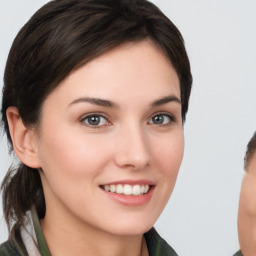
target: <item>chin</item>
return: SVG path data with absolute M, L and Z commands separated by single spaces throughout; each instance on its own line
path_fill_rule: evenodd
M 130 220 L 118 221 L 111 227 L 109 227 L 109 230 L 111 230 L 111 233 L 114 233 L 118 235 L 131 236 L 141 235 L 145 233 L 150 230 L 153 226 L 155 222 L 154 220 L 147 221 L 145 217 L 144 220 L 139 219 L 135 220 Z

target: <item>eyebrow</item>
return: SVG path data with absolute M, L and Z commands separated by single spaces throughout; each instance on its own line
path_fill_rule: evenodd
M 169 95 L 171 96 L 167 96 L 159 99 L 153 102 L 152 105 L 153 107 L 162 105 L 166 104 L 170 102 L 176 102 L 180 104 L 181 104 L 181 100 L 175 96 L 173 95 Z
M 72 104 L 87 102 L 94 105 L 105 107 L 114 108 L 118 108 L 118 105 L 112 101 L 98 98 L 82 97 L 84 98 L 79 98 L 71 102 L 69 105 L 74 105 Z M 153 107 L 160 106 L 166 104 L 170 102 L 176 102 L 180 104 L 181 104 L 181 100 L 175 96 L 173 95 L 169 95 L 171 96 L 166 96 L 155 101 L 150 105 Z
M 72 105 L 78 103 L 86 102 L 91 103 L 91 104 L 100 106 L 105 107 L 116 108 L 117 106 L 118 105 L 113 102 L 109 100 L 107 100 L 96 98 L 91 98 L 85 97 L 87 98 L 79 98 L 70 103 L 69 105 Z

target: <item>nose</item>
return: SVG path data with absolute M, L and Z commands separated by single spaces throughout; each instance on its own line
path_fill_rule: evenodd
M 142 128 L 138 125 L 137 125 L 127 127 L 121 131 L 119 135 L 119 139 L 117 143 L 115 158 L 115 162 L 119 167 L 124 168 L 129 168 L 135 170 L 141 170 L 148 166 L 150 157 L 149 156 L 149 140 L 146 135 Z

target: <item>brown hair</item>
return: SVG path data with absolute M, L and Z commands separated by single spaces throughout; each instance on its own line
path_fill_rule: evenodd
M 245 153 L 244 162 L 244 166 L 245 170 L 246 170 L 250 162 L 256 151 L 256 132 L 255 132 L 249 142 L 247 146 L 246 155 Z
M 38 10 L 19 32 L 14 41 L 9 54 L 5 70 L 2 106 L 2 117 L 3 125 L 12 150 L 12 142 L 10 136 L 6 113 L 7 107 L 16 106 L 24 124 L 28 127 L 36 127 L 40 121 L 41 106 L 45 99 L 58 84 L 74 70 L 80 67 L 96 57 L 123 43 L 140 41 L 148 38 L 161 48 L 173 65 L 179 77 L 182 107 L 182 116 L 183 122 L 187 113 L 192 81 L 189 61 L 182 36 L 174 24 L 153 4 L 145 0 L 53 0 Z M 45 204 L 42 186 L 38 170 L 20 163 L 18 168 L 10 168 L 2 183 L 4 215 L 10 231 L 13 221 L 16 226 L 23 225 L 23 217 L 26 211 L 35 205 L 40 218 L 44 218 L 45 210 Z

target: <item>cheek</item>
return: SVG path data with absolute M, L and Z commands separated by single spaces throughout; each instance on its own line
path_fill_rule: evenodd
M 153 156 L 154 161 L 153 166 L 153 170 L 155 170 L 155 175 L 158 181 L 158 185 L 156 188 L 156 192 L 157 197 L 155 199 L 154 204 L 154 208 L 156 212 L 156 216 L 158 217 L 166 205 L 171 195 L 175 185 L 179 169 L 182 161 L 184 150 L 184 139 L 183 130 L 178 132 L 173 133 L 170 135 L 166 136 L 166 138 L 155 144 Z M 161 198 L 161 200 L 158 199 Z
M 255 246 L 256 236 L 256 185 L 255 187 L 256 181 L 255 177 L 252 177 L 245 174 L 242 184 L 240 196 L 238 216 L 238 229 L 239 239 L 240 245 L 245 255 L 254 255 L 251 250 L 255 252 L 256 248 Z
M 102 151 L 106 150 L 100 146 L 93 136 L 86 136 L 78 132 L 71 131 L 67 129 L 63 129 L 59 132 L 55 131 L 56 132 L 51 131 L 48 134 L 41 138 L 40 151 L 40 157 L 44 173 L 43 178 L 44 190 L 46 198 L 51 199 L 57 197 L 59 201 L 66 202 L 74 207 L 81 204 L 87 198 L 86 195 L 90 196 L 94 195 L 98 176 L 106 165 L 107 157 Z
M 244 216 L 246 214 L 247 216 L 256 220 L 256 177 L 250 176 L 246 174 L 245 175 L 245 176 L 242 183 L 240 195 L 239 210 L 239 212 L 243 213 Z
M 165 138 L 159 143 L 153 148 L 155 148 L 154 153 L 155 159 L 157 159 L 157 164 L 158 164 L 163 175 L 170 177 L 174 177 L 177 176 L 183 157 L 184 151 L 184 138 L 183 131 L 179 131 L 177 132 L 172 134 L 166 138 Z
M 42 144 L 40 150 L 40 159 L 42 160 L 42 164 L 45 168 L 54 169 L 54 173 L 60 171 L 62 174 L 65 173 L 71 177 L 68 178 L 76 178 L 85 174 L 86 173 L 95 172 L 95 168 L 105 164 L 104 160 L 108 157 L 102 152 L 106 152 L 104 145 L 107 143 L 99 143 L 99 138 L 96 136 L 86 136 L 79 131 L 75 131 L 67 129 L 63 129 L 60 131 L 54 131 L 50 132 L 45 136 L 41 138 Z

